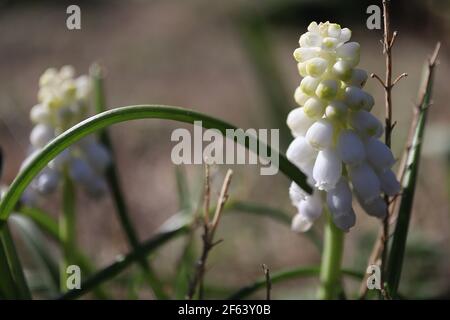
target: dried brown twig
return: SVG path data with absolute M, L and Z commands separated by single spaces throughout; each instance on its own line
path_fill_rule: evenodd
M 407 74 L 403 73 L 396 77 L 395 80 L 392 80 L 392 48 L 395 42 L 398 32 L 391 32 L 390 17 L 390 0 L 382 0 L 383 7 L 384 27 L 383 39 L 381 42 L 383 46 L 383 53 L 385 57 L 385 62 L 386 72 L 384 81 L 377 75 L 372 73 L 370 77 L 377 79 L 385 91 L 385 143 L 390 149 L 392 131 L 396 123 L 397 122 L 392 122 L 392 89 L 398 81 L 407 76 Z M 392 202 L 386 194 L 384 198 L 387 208 L 387 213 L 378 236 L 373 250 L 369 259 L 369 265 L 374 264 L 381 265 L 382 283 L 384 283 L 385 273 L 385 263 L 387 255 L 387 245 L 389 238 L 389 233 L 390 209 L 392 206 Z M 367 284 L 366 286 L 367 274 L 360 287 L 360 296 L 363 297 L 367 294 Z
M 198 295 L 199 299 L 203 299 L 204 291 L 204 276 L 206 267 L 206 263 L 210 250 L 223 240 L 214 241 L 214 235 L 220 221 L 220 220 L 224 206 L 228 198 L 228 191 L 233 171 L 230 169 L 228 170 L 223 183 L 213 218 L 211 222 L 209 220 L 210 193 L 209 170 L 208 166 L 206 166 L 205 173 L 205 187 L 204 204 L 203 227 L 203 233 L 202 238 L 203 244 L 202 253 L 196 265 L 195 273 L 188 290 L 188 298 L 192 300 L 198 288 Z
M 413 119 L 410 126 L 407 141 L 399 167 L 397 174 L 397 179 L 402 182 L 407 168 L 406 167 L 407 160 L 412 149 L 412 143 L 417 126 L 420 113 L 423 112 L 424 101 L 426 94 L 426 90 L 431 80 L 432 69 L 436 66 L 438 53 L 440 48 L 440 43 L 438 42 L 431 56 L 428 60 L 428 67 L 427 74 L 418 95 L 417 103 L 415 104 L 413 110 Z M 380 232 L 370 257 L 369 260 L 369 264 L 379 264 L 380 255 L 383 248 L 383 233 Z M 402 195 L 398 194 L 391 200 L 388 212 L 389 224 L 394 224 L 397 219 L 397 208 Z M 360 291 L 360 298 L 364 298 L 367 292 L 367 287 L 366 283 L 368 274 L 366 276 L 361 284 Z
M 262 264 L 262 268 L 265 276 L 266 284 L 266 300 L 271 300 L 271 282 L 270 271 L 266 264 Z

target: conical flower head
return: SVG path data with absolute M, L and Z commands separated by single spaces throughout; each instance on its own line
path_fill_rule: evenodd
M 295 184 L 290 187 L 291 202 L 298 210 L 291 227 L 297 231 L 306 231 L 323 211 L 323 207 L 327 206 L 336 225 L 343 230 L 347 231 L 355 224 L 356 218 L 352 205 L 354 193 L 362 207 L 369 215 L 382 218 L 386 215 L 386 207 L 381 194 L 393 196 L 400 191 L 400 185 L 391 170 L 395 160 L 389 148 L 379 139 L 383 132 L 382 123 L 370 113 L 375 103 L 373 97 L 363 89 L 368 77 L 366 71 L 357 67 L 360 60 L 360 44 L 351 40 L 351 31 L 337 24 L 328 22 L 318 24 L 313 21 L 308 27 L 308 31 L 299 38 L 299 47 L 294 52 L 298 70 L 302 79 L 299 86 L 295 91 L 294 99 L 301 108 L 295 108 L 288 116 L 287 123 L 295 139 L 288 148 L 286 157 L 308 176 L 308 182 L 315 187 L 312 195 L 308 195 Z

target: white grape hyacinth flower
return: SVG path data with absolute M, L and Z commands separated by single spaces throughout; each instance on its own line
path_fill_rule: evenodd
M 354 195 L 368 215 L 382 219 L 386 216 L 387 208 L 382 195 L 395 196 L 400 190 L 400 185 L 391 169 L 395 161 L 392 151 L 379 139 L 383 133 L 383 126 L 379 120 L 370 113 L 375 103 L 373 97 L 363 89 L 368 76 L 365 70 L 357 68 L 360 58 L 360 45 L 356 42 L 350 42 L 351 32 L 348 28 L 341 28 L 338 24 L 327 22 L 318 24 L 313 21 L 308 27 L 308 31 L 299 38 L 300 47 L 294 51 L 294 57 L 298 63 L 298 71 L 303 78 L 295 92 L 294 99 L 299 106 L 290 112 L 287 118 L 287 124 L 294 138 L 286 153 L 289 160 L 308 176 L 308 182 L 314 186 L 312 195 L 307 194 L 296 184 L 292 182 L 289 192 L 292 203 L 298 211 L 292 222 L 292 229 L 298 232 L 307 231 L 320 216 L 326 205 L 336 226 L 346 232 L 355 225 L 356 218 L 352 203 Z
M 90 77 L 86 75 L 75 77 L 75 69 L 70 66 L 64 66 L 59 70 L 52 68 L 45 71 L 39 80 L 38 104 L 31 108 L 30 115 L 31 120 L 35 125 L 30 134 L 31 152 L 30 156 L 23 162 L 22 166 L 26 165 L 31 157 L 53 139 L 66 130 L 88 117 L 92 107 L 92 82 Z M 112 160 L 109 151 L 98 141 L 96 137 L 91 135 L 63 151 L 44 168 L 25 191 L 22 201 L 31 206 L 44 195 L 54 192 L 60 183 L 65 170 L 73 180 L 81 185 L 90 195 L 98 196 L 104 193 L 107 187 L 103 177 L 103 173 Z

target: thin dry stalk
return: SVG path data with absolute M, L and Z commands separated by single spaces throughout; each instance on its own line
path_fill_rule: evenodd
M 214 235 L 220 221 L 224 206 L 228 198 L 228 190 L 230 185 L 233 172 L 231 169 L 228 170 L 223 183 L 214 215 L 213 220 L 209 222 L 210 185 L 209 178 L 209 170 L 206 166 L 205 179 L 205 194 L 204 198 L 205 204 L 204 206 L 205 210 L 203 217 L 203 230 L 202 241 L 203 243 L 202 254 L 197 262 L 194 276 L 190 284 L 188 292 L 188 298 L 192 300 L 198 288 L 198 295 L 199 299 L 203 299 L 204 293 L 204 278 L 208 256 L 211 249 L 223 240 L 214 241 Z
M 266 300 L 271 300 L 271 288 L 272 284 L 271 282 L 270 271 L 266 264 L 262 264 L 262 268 L 265 276 L 266 284 Z
M 390 0 L 382 0 L 383 7 L 384 27 L 383 39 L 381 42 L 383 46 L 383 53 L 385 57 L 385 66 L 386 70 L 384 82 L 377 74 L 371 74 L 371 77 L 377 79 L 385 91 L 385 143 L 390 149 L 391 145 L 391 141 L 392 131 L 396 123 L 392 121 L 392 89 L 398 81 L 407 76 L 407 73 L 402 73 L 393 80 L 392 79 L 392 48 L 395 42 L 398 32 L 391 32 L 390 11 Z M 384 199 L 386 203 L 387 211 L 388 211 L 384 220 L 373 250 L 369 259 L 369 264 L 377 264 L 381 266 L 382 280 L 382 284 L 384 284 L 385 272 L 385 263 L 387 255 L 387 246 L 389 238 L 389 228 L 391 200 L 389 196 L 385 195 Z M 367 292 L 367 288 L 366 284 L 367 276 L 363 280 L 360 290 L 360 294 L 363 298 Z
M 437 58 L 441 44 L 438 42 L 431 56 L 428 60 L 428 73 L 419 92 L 417 102 L 413 108 L 413 119 L 409 129 L 407 141 L 399 167 L 397 174 L 398 181 L 403 181 L 403 178 L 406 171 L 406 163 L 412 148 L 412 142 L 417 126 L 420 113 L 423 107 L 427 88 L 431 79 L 432 70 L 435 66 L 437 62 Z M 380 257 L 383 247 L 383 232 L 381 231 L 378 236 L 369 260 L 369 264 L 380 264 Z M 389 225 L 396 223 L 397 218 L 396 214 L 401 194 L 395 196 L 390 203 L 389 212 Z M 360 291 L 360 298 L 363 299 L 367 293 L 367 286 L 366 284 L 368 275 L 366 275 L 361 284 Z

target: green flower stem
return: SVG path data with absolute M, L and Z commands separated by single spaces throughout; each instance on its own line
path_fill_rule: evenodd
M 5 223 L 0 229 L 0 271 L 1 269 L 0 278 L 0 290 L 3 295 L 11 299 L 32 299 L 32 297 L 27 284 L 20 261 L 18 256 L 7 224 Z
M 336 299 L 340 290 L 341 274 L 341 268 L 343 252 L 344 236 L 343 232 L 338 228 L 337 228 L 332 220 L 330 213 L 326 209 L 327 217 L 327 221 L 325 226 L 323 250 L 322 257 L 320 275 L 320 285 L 317 298 L 325 300 Z
M 68 266 L 76 262 L 75 256 L 76 248 L 76 228 L 75 205 L 75 186 L 66 172 L 63 179 L 63 190 L 62 215 L 60 218 L 60 223 L 59 227 L 60 237 L 63 241 L 62 242 L 63 256 L 60 269 L 60 288 L 62 292 L 67 291 L 67 275 L 66 271 Z

